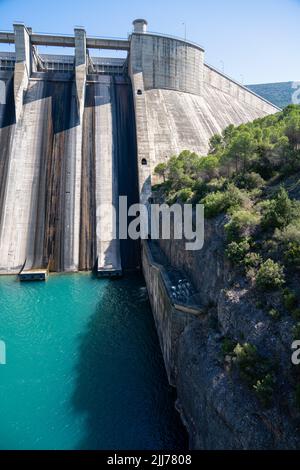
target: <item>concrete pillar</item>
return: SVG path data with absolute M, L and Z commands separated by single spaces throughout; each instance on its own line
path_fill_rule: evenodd
M 86 77 L 87 72 L 86 33 L 83 28 L 78 27 L 74 29 L 75 45 L 75 78 L 77 105 L 79 120 L 78 124 L 71 130 L 74 135 L 74 146 L 68 155 L 67 166 L 72 170 L 67 172 L 66 187 L 72 188 L 69 194 L 66 193 L 66 200 L 65 204 L 66 210 L 66 218 L 64 238 L 65 242 L 64 263 L 64 269 L 70 271 L 77 271 L 79 266 L 80 225 L 81 209 L 81 186 L 82 164 L 82 147 L 83 117 L 85 97 Z
M 15 104 L 16 122 L 18 119 L 22 111 L 24 90 L 26 91 L 31 72 L 31 53 L 30 34 L 30 30 L 27 29 L 24 24 L 14 24 L 15 42 L 15 47 L 16 61 L 14 75 L 14 94 Z
M 77 95 L 78 107 L 80 119 L 80 123 L 82 120 L 84 107 L 85 91 L 87 68 L 86 37 L 86 32 L 84 28 L 78 27 L 74 29 L 75 41 L 75 74 Z

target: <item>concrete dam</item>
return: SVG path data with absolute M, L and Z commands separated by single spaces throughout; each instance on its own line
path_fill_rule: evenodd
M 134 20 L 133 31 L 127 39 L 110 39 L 88 36 L 83 28 L 76 28 L 71 36 L 35 33 L 23 24 L 15 24 L 13 32 L 0 32 L 0 44 L 14 44 L 15 52 L 0 52 L 0 274 L 20 274 L 26 278 L 44 279 L 48 272 L 64 272 L 96 269 L 98 275 L 117 276 L 125 269 L 135 269 L 140 262 L 138 241 L 115 239 L 114 234 L 114 218 L 112 212 L 98 209 L 112 205 L 118 215 L 118 202 L 120 194 L 128 197 L 128 205 L 147 200 L 151 192 L 151 182 L 154 166 L 186 148 L 202 155 L 207 154 L 210 137 L 230 124 L 239 124 L 279 111 L 276 107 L 204 62 L 204 48 L 185 40 L 149 32 L 146 20 Z M 73 55 L 41 54 L 39 46 L 67 47 L 75 50 Z M 121 50 L 126 58 L 93 57 L 93 50 Z

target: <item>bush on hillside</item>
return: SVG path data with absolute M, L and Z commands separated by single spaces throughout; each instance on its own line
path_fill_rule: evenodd
M 167 164 L 165 163 L 160 163 L 155 167 L 154 172 L 155 174 L 162 178 L 165 183 L 167 172 Z
M 299 244 L 295 242 L 289 242 L 284 252 L 284 259 L 287 265 L 292 267 L 298 270 L 300 269 L 300 244 Z
M 277 228 L 281 229 L 289 225 L 296 216 L 296 208 L 295 206 L 289 197 L 285 189 L 281 187 L 274 198 L 269 204 L 266 209 L 263 215 L 262 223 L 265 228 Z
M 284 285 L 285 281 L 284 271 L 282 266 L 270 259 L 269 259 L 262 263 L 257 273 L 256 279 L 256 283 L 259 288 L 269 290 L 278 289 Z
M 237 188 L 231 183 L 225 191 L 218 191 L 208 194 L 202 199 L 202 203 L 205 207 L 205 215 L 208 219 L 214 217 L 219 214 L 230 210 L 234 210 L 241 207 L 246 203 L 247 197 L 242 191 Z
M 240 344 L 238 343 L 234 349 L 233 354 L 234 352 L 235 361 L 239 369 L 242 379 L 252 388 L 263 405 L 264 406 L 269 406 L 272 400 L 274 390 L 275 380 L 271 365 L 268 360 L 265 359 L 259 355 L 256 347 L 249 343 Z
M 285 245 L 288 246 L 289 243 L 300 245 L 300 223 L 297 219 L 293 221 L 292 222 L 292 223 L 280 230 L 281 229 L 276 229 L 274 233 L 274 237 L 276 241 Z
M 235 341 L 227 337 L 225 337 L 222 342 L 222 352 L 224 356 L 232 354 L 237 344 Z
M 256 384 L 253 385 L 254 390 L 259 400 L 264 407 L 269 407 L 271 404 L 273 396 L 275 383 L 274 375 L 270 373 L 268 373 L 262 378 L 257 380 Z
M 293 336 L 295 340 L 300 340 L 300 322 L 298 322 L 295 326 L 294 324 L 293 331 Z
M 291 312 L 292 310 L 296 308 L 298 302 L 297 297 L 297 296 L 294 292 L 287 288 L 283 290 L 283 297 L 284 305 L 287 310 Z
M 177 193 L 177 197 L 181 202 L 185 203 L 189 201 L 193 197 L 193 193 L 192 189 L 188 188 L 184 188 L 186 189 L 182 189 Z
M 235 184 L 241 189 L 251 190 L 258 189 L 264 186 L 265 184 L 265 180 L 257 173 L 253 172 L 249 172 L 249 173 L 242 174 L 235 177 Z
M 246 253 L 244 258 L 243 263 L 246 268 L 258 268 L 262 262 L 263 261 L 261 256 L 259 253 L 253 252 L 248 252 L 250 253 Z
M 255 213 L 249 210 L 241 209 L 242 210 L 235 211 L 232 215 L 231 219 L 229 223 L 225 225 L 225 230 L 228 241 L 237 241 L 242 238 L 246 238 L 251 236 L 255 231 L 260 221 L 260 217 Z
M 244 239 L 243 241 L 237 242 L 234 241 L 230 243 L 227 247 L 226 252 L 225 252 L 229 260 L 234 264 L 238 265 L 243 264 L 246 254 L 249 252 L 250 248 L 250 244 L 248 239 Z

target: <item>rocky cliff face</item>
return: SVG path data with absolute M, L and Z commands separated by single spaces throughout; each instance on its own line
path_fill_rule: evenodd
M 277 404 L 270 409 L 265 410 L 261 407 L 256 398 L 241 381 L 238 374 L 226 370 L 220 358 L 220 333 L 213 334 L 203 327 L 199 322 L 195 321 L 187 327 L 180 338 L 178 360 L 177 390 L 178 394 L 178 407 L 190 435 L 190 447 L 194 449 L 296 449 L 299 444 L 299 435 L 295 426 L 287 415 L 286 406 Z
M 220 216 L 214 220 L 206 222 L 204 247 L 198 253 L 184 250 L 184 240 L 160 240 L 160 248 L 171 266 L 182 272 L 190 280 L 201 299 L 202 307 L 201 313 L 193 316 L 188 312 L 180 314 L 180 328 L 178 328 L 178 314 L 170 308 L 166 312 L 163 306 L 167 301 L 161 297 L 168 297 L 168 289 L 156 289 L 155 294 L 151 289 L 151 278 L 148 273 L 151 262 L 144 252 L 143 261 L 144 271 L 154 315 L 167 368 L 173 384 L 177 387 L 178 397 L 177 406 L 190 435 L 190 448 L 195 449 L 300 449 L 300 416 L 295 405 L 293 382 L 294 367 L 291 362 L 292 322 L 288 315 L 276 322 L 258 307 L 256 295 L 244 278 L 238 276 L 224 256 L 224 237 L 223 228 L 226 216 Z M 255 393 L 242 378 L 239 370 L 222 350 L 223 338 L 229 338 L 236 343 L 250 343 L 255 346 L 260 357 L 270 362 L 275 371 L 276 381 L 271 402 L 268 407 L 262 405 Z M 172 324 L 176 325 L 176 343 L 172 339 L 172 335 L 163 336 L 165 322 L 172 332 Z M 172 362 L 166 352 L 166 342 L 170 343 L 167 350 L 172 350 Z

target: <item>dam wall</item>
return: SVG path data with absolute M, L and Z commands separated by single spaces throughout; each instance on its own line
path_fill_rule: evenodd
M 0 106 L 0 183 L 0 226 L 1 228 L 1 223 L 3 211 L 3 206 L 4 200 L 9 158 L 8 157 L 10 150 L 14 133 L 15 125 L 15 108 L 14 97 L 13 74 L 12 72 L 8 72 L 0 71 L 0 83 L 2 83 Z
M 173 90 L 200 95 L 203 84 L 204 62 L 204 51 L 201 46 L 193 45 L 189 44 L 183 40 L 171 38 L 160 35 L 134 32 L 131 37 L 130 56 L 130 71 L 131 75 L 142 72 L 144 80 L 143 86 L 144 90 L 161 89 Z
M 50 264 L 51 270 L 64 271 L 74 270 L 78 266 L 76 236 L 76 224 L 74 219 L 78 216 L 75 209 L 75 188 L 78 177 L 78 163 L 74 157 L 76 146 L 76 127 L 78 123 L 78 117 L 74 83 L 70 81 L 49 81 L 40 75 L 39 79 L 31 79 L 25 95 L 22 113 L 15 127 L 14 136 L 8 156 L 8 167 L 5 185 L 6 187 L 4 199 L 0 240 L 0 262 L 1 272 L 18 272 L 24 264 L 26 269 L 43 268 Z
M 75 28 L 73 37 L 58 37 L 46 35 L 33 35 L 31 29 L 19 24 L 14 26 L 14 33 L 0 34 L 0 42 L 15 42 L 16 53 L 0 53 L 0 83 L 6 93 L 0 104 L 0 139 L 1 145 L 0 168 L 1 187 L 0 194 L 0 274 L 22 273 L 21 279 L 44 279 L 47 271 L 63 272 L 95 269 L 99 275 L 119 275 L 124 269 L 135 269 L 139 264 L 139 250 L 137 241 L 118 240 L 115 236 L 113 206 L 118 220 L 118 195 L 128 196 L 128 204 L 137 203 L 139 197 L 137 179 L 135 128 L 131 84 L 126 70 L 125 59 L 93 58 L 87 53 L 87 43 L 91 48 L 116 46 L 126 50 L 127 41 L 100 41 L 96 38 L 87 38 L 83 28 Z M 56 45 L 75 47 L 75 56 L 38 54 L 37 45 L 50 43 Z M 129 167 L 130 175 L 124 177 Z M 106 212 L 100 210 L 107 206 Z
M 147 32 L 147 23 L 143 20 L 137 20 L 130 44 L 130 65 L 129 69 L 133 87 L 137 130 L 137 139 L 140 193 L 142 200 L 147 200 L 151 193 L 151 181 L 156 182 L 152 172 L 157 164 L 186 149 L 205 156 L 209 149 L 209 140 L 214 134 L 219 133 L 230 124 L 238 125 L 277 112 L 278 108 L 204 62 L 204 48 L 187 41 Z
M 15 44 L 15 53 L 0 53 L 0 90 L 6 89 L 0 103 L 0 274 L 17 274 L 32 279 L 42 271 L 62 272 L 95 270 L 98 276 L 120 275 L 125 269 L 135 269 L 140 266 L 139 241 L 116 238 L 114 231 L 118 228 L 119 196 L 127 196 L 127 206 L 148 200 L 154 182 L 153 171 L 157 164 L 186 149 L 205 157 L 209 149 L 209 138 L 231 124 L 237 125 L 277 112 L 277 108 L 204 62 L 204 48 L 185 40 L 147 32 L 146 20 L 135 20 L 133 33 L 126 39 L 111 39 L 87 36 L 83 28 L 76 28 L 70 36 L 34 33 L 24 25 L 16 24 L 13 32 L 0 32 L 0 43 Z M 238 381 L 227 374 L 219 360 L 222 337 L 233 334 L 237 341 L 249 340 L 262 349 L 269 340 L 270 352 L 279 336 L 262 337 L 261 343 L 253 334 L 258 324 L 266 321 L 261 312 L 245 301 L 233 302 L 222 287 L 230 280 L 223 257 L 224 247 L 217 231 L 212 228 L 206 232 L 212 237 L 209 248 L 198 256 L 187 252 L 179 241 L 166 240 L 156 245 L 151 240 L 141 242 L 142 266 L 169 381 L 178 391 L 178 408 L 188 429 L 191 448 L 294 448 L 294 429 L 278 409 L 267 415 L 259 410 L 256 401 Z M 40 54 L 38 48 L 43 45 L 75 48 L 75 55 Z M 128 56 L 119 59 L 92 57 L 93 49 L 118 49 Z M 275 350 L 289 351 L 289 344 L 277 343 Z M 219 332 L 210 325 L 209 318 L 220 323 Z M 206 266 L 199 276 L 200 265 Z M 221 293 L 216 300 L 215 290 Z
M 212 65 L 204 64 L 204 83 L 207 88 L 213 87 L 225 94 L 234 98 L 245 107 L 248 105 L 252 109 L 252 113 L 254 109 L 258 113 L 264 115 L 271 114 L 279 110 L 278 108 L 261 97 L 250 91 L 250 90 L 215 68 Z
M 80 270 L 89 270 L 93 268 L 97 259 L 98 275 L 107 274 L 113 269 L 121 274 L 122 266 L 128 269 L 134 269 L 139 265 L 138 242 L 130 240 L 119 240 L 114 236 L 115 218 L 119 218 L 118 196 L 127 196 L 128 205 L 138 202 L 138 193 L 135 138 L 135 125 L 132 119 L 133 111 L 133 105 L 130 79 L 120 76 L 94 75 L 88 77 L 86 88 L 85 105 L 83 119 L 82 174 L 82 184 L 80 245 Z M 115 209 L 115 214 L 110 210 L 111 206 Z
M 15 44 L 15 53 L 0 53 L 0 86 L 5 88 L 5 97 L 0 104 L 0 140 L 1 144 L 0 167 L 0 273 L 16 273 L 22 270 L 25 276 L 35 271 L 72 271 L 96 269 L 99 275 L 121 274 L 123 266 L 135 269 L 139 264 L 139 247 L 137 241 L 119 239 L 115 237 L 119 212 L 118 195 L 127 195 L 127 205 L 140 201 L 146 202 L 151 194 L 151 184 L 156 181 L 153 172 L 157 164 L 186 149 L 205 156 L 208 151 L 210 137 L 230 124 L 239 124 L 276 112 L 277 108 L 205 63 L 204 48 L 184 39 L 148 32 L 146 20 L 134 20 L 134 29 L 127 39 L 112 39 L 88 36 L 82 27 L 74 28 L 74 35 L 58 35 L 35 33 L 23 24 L 15 23 L 13 32 L 0 32 L 0 43 Z M 40 54 L 39 46 L 74 47 L 74 55 Z M 93 57 L 93 49 L 112 49 L 122 51 L 123 58 Z

